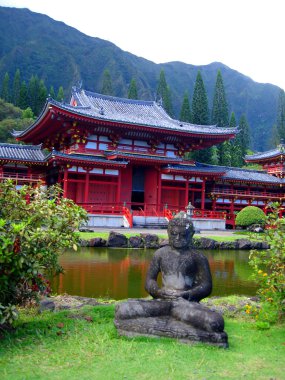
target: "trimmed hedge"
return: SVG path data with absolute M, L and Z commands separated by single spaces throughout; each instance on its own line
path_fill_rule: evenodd
M 266 216 L 264 212 L 259 208 L 255 206 L 248 206 L 244 208 L 237 214 L 235 222 L 237 226 L 247 227 L 253 224 L 259 224 L 263 226 L 265 225 L 266 220 Z

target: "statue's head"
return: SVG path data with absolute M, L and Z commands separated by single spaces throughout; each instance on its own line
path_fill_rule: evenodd
M 192 242 L 192 238 L 195 232 L 193 224 L 191 220 L 185 212 L 181 212 L 174 217 L 174 218 L 169 221 L 168 228 L 169 243 L 172 248 L 181 249 L 186 249 L 190 246 Z

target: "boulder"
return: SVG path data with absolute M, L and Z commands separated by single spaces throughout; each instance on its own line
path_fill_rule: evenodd
M 112 231 L 111 231 L 108 238 L 107 245 L 109 247 L 116 247 L 127 248 L 128 246 L 128 240 L 126 236 L 122 234 Z
M 159 248 L 159 239 L 157 235 L 153 234 L 141 234 L 142 239 L 143 237 L 144 243 L 145 248 L 152 248 L 156 249 Z
M 250 240 L 246 239 L 238 239 L 236 240 L 237 244 L 237 249 L 242 250 L 248 250 L 252 249 L 252 242 Z
M 133 236 L 129 238 L 129 244 L 131 248 L 143 248 L 144 246 L 144 242 L 141 236 Z
M 216 249 L 218 246 L 218 242 L 213 239 L 207 238 L 202 237 L 202 238 L 195 240 L 198 240 L 198 244 L 200 249 L 206 250 L 211 249 Z

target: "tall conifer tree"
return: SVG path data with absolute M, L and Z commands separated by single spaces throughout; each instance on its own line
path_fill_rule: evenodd
M 213 99 L 212 116 L 211 123 L 216 125 L 219 127 L 224 127 L 228 126 L 229 121 L 228 108 L 226 97 L 221 71 L 219 70 L 218 69 L 216 80 L 214 95 Z
M 173 108 L 171 98 L 171 92 L 169 87 L 167 84 L 164 71 L 163 68 L 160 73 L 160 75 L 157 90 L 156 98 L 159 102 L 160 99 L 162 101 L 162 105 L 165 110 L 168 114 L 169 116 L 173 116 Z
M 28 106 L 28 89 L 25 81 L 22 81 L 20 89 L 19 106 L 22 109 L 26 109 Z
M 228 108 L 224 86 L 221 72 L 222 71 L 218 70 L 216 80 L 215 88 L 214 92 L 212 112 L 211 123 L 216 125 L 219 127 L 224 127 L 228 126 L 229 118 L 228 112 Z M 230 144 L 228 141 L 218 145 L 219 164 L 229 166 L 231 165 L 231 155 Z
M 53 99 L 55 99 L 56 98 L 55 91 L 53 86 L 50 86 L 49 92 L 49 96 Z
M 285 94 L 284 90 L 280 90 L 279 96 L 278 99 L 277 116 L 276 125 L 280 141 L 282 139 L 285 140 Z
M 202 76 L 200 71 L 198 71 L 196 78 L 193 95 L 192 102 L 192 123 L 200 125 L 209 125 L 209 116 L 208 99 Z M 208 149 L 204 149 L 194 152 L 193 155 L 195 160 L 207 163 L 210 163 L 211 161 L 212 152 L 210 148 L 206 148 Z
M 57 95 L 56 100 L 60 102 L 63 102 L 64 98 L 64 91 L 62 86 L 60 86 L 58 90 L 58 91 Z
M 15 106 L 19 106 L 20 100 L 20 94 L 21 84 L 20 71 L 21 70 L 17 69 L 14 77 L 13 86 L 13 103 Z
M 137 90 L 136 80 L 133 78 L 131 81 L 128 92 L 128 98 L 131 99 L 138 99 L 138 95 Z
M 114 95 L 113 90 L 111 77 L 110 72 L 108 69 L 105 69 L 103 73 L 102 86 L 101 93 L 105 95 L 109 95 L 113 96 Z
M 192 101 L 192 120 L 194 124 L 203 125 L 208 125 L 209 123 L 209 116 L 208 99 L 206 91 L 200 70 L 199 70 L 197 74 L 194 89 Z
M 46 101 L 48 94 L 47 89 L 45 85 L 43 80 L 40 80 L 39 85 L 39 89 L 37 103 L 37 114 L 36 112 L 37 116 L 41 111 Z
M 190 103 L 188 93 L 189 92 L 185 91 L 182 105 L 180 115 L 180 120 L 182 121 L 191 123 L 192 119 Z
M 10 93 L 10 78 L 8 72 L 6 72 L 3 79 L 1 93 L 1 98 L 7 102 L 10 102 L 11 98 Z
M 39 84 L 39 79 L 37 75 L 32 75 L 32 76 L 30 79 L 28 87 L 28 103 L 32 110 L 35 115 L 37 115 L 38 105 Z

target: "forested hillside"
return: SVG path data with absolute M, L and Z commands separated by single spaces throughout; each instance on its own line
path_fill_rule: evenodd
M 203 66 L 195 66 L 179 62 L 157 64 L 122 50 L 110 42 L 97 38 L 90 37 L 63 23 L 54 20 L 44 15 L 34 13 L 26 9 L 0 7 L 0 83 L 2 83 L 7 72 L 12 79 L 17 69 L 20 70 L 22 80 L 29 82 L 31 77 L 37 75 L 39 79 L 43 81 L 48 89 L 52 86 L 56 89 L 63 87 L 66 100 L 68 100 L 71 87 L 75 84 L 82 83 L 84 88 L 92 91 L 101 92 L 104 78 L 104 71 L 109 70 L 114 95 L 127 97 L 131 80 L 135 79 L 139 99 L 155 99 L 159 77 L 163 69 L 170 90 L 174 116 L 179 117 L 184 94 L 187 90 L 191 102 L 198 69 L 201 72 L 207 93 L 209 108 L 212 108 L 214 90 L 217 73 L 219 69 L 222 73 L 229 113 L 234 112 L 238 121 L 244 112 L 250 128 L 252 149 L 261 151 L 271 147 L 271 135 L 272 127 L 276 123 L 277 105 L 280 88 L 274 85 L 257 83 L 248 77 L 220 63 L 213 63 Z

